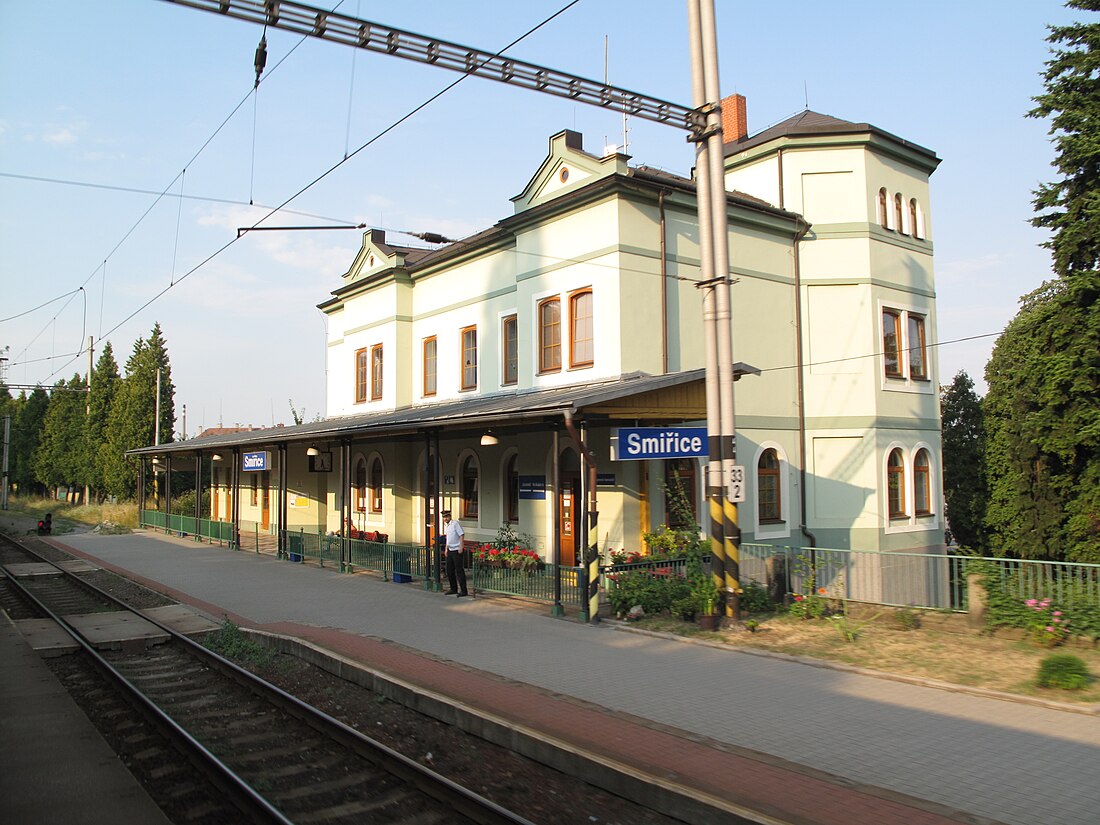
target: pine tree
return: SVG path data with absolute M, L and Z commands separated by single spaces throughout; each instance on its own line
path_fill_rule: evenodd
M 104 485 L 112 495 L 129 498 L 135 493 L 136 472 L 132 463 L 127 460 L 125 454 L 127 450 L 153 445 L 157 436 L 156 419 L 157 368 L 161 371 L 159 444 L 173 441 L 174 416 L 174 387 L 171 381 L 171 370 L 166 346 L 160 327 L 156 323 L 148 339 L 139 339 L 126 365 L 126 374 L 114 399 L 108 419 L 107 447 L 103 454 Z
M 43 493 L 45 488 L 35 478 L 33 458 L 39 444 L 49 401 L 46 390 L 39 385 L 29 395 L 22 393 L 18 403 L 18 413 L 13 419 L 9 459 L 10 479 L 11 483 L 16 486 L 20 494 Z
M 80 480 L 83 439 L 86 403 L 86 383 L 81 376 L 75 375 L 68 382 L 60 381 L 55 384 L 51 392 L 39 443 L 34 455 L 34 470 L 36 479 L 47 487 L 66 487 L 78 484 Z
M 986 549 L 984 526 L 988 497 L 985 469 L 985 432 L 981 402 L 974 390 L 974 381 L 962 370 L 941 394 L 944 488 L 947 518 L 952 532 L 960 546 L 982 552 Z
M 110 411 L 121 382 L 117 363 L 114 358 L 112 344 L 108 341 L 104 345 L 92 375 L 88 402 L 89 412 L 85 421 L 83 446 L 81 458 L 81 482 L 98 493 L 105 492 L 103 457 L 107 444 L 107 430 Z
M 987 520 L 995 541 L 1010 555 L 1100 563 L 1100 312 L 1097 307 L 1100 288 L 1100 142 L 1100 23 L 1090 22 L 1050 28 L 1053 55 L 1044 74 L 1045 89 L 1029 116 L 1050 118 L 1057 154 L 1054 166 L 1062 177 L 1035 191 L 1035 225 L 1053 230 L 1049 243 L 1057 278 L 1023 299 L 1020 311 L 999 339 L 985 373 L 990 387 L 984 402 L 989 449 L 988 464 L 991 497 Z M 1100 11 L 1100 0 L 1069 0 L 1067 7 L 1088 12 Z

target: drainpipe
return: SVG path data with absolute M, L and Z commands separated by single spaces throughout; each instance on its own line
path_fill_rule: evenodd
M 594 623 L 598 622 L 599 553 L 595 548 L 595 543 L 590 545 L 589 536 L 598 536 L 597 481 L 598 477 L 596 459 L 588 448 L 586 441 L 574 426 L 573 415 L 570 409 L 563 412 L 564 423 L 577 448 L 587 472 L 588 506 L 582 526 L 582 539 L 584 550 L 583 565 L 587 573 L 586 580 L 586 592 L 584 596 L 584 605 L 587 610 L 587 619 Z
M 799 426 L 800 478 L 800 531 L 809 541 L 811 552 L 811 569 L 815 563 L 816 536 L 807 527 L 807 501 L 806 486 L 807 472 L 806 427 L 804 389 L 803 336 L 802 310 L 801 305 L 800 242 L 809 230 L 809 225 L 804 225 L 796 235 L 793 246 L 794 260 L 796 348 L 796 373 Z
M 665 191 L 661 189 L 658 193 L 658 201 L 660 236 L 659 246 L 660 250 L 661 308 L 662 374 L 668 374 L 669 368 L 668 323 L 668 291 L 666 234 Z

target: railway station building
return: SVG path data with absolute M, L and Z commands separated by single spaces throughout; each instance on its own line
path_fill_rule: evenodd
M 705 425 L 704 343 L 695 183 L 693 179 L 634 164 L 624 154 L 590 154 L 578 133 L 566 130 L 550 137 L 548 153 L 513 200 L 513 212 L 485 231 L 429 249 L 396 243 L 379 229 L 365 231 L 359 252 L 319 306 L 327 318 L 327 419 L 313 423 L 205 437 L 136 450 L 146 473 L 157 467 L 196 468 L 211 494 L 209 518 L 265 533 L 377 534 L 412 545 L 430 543 L 441 509 L 451 509 L 473 541 L 489 541 L 508 524 L 549 561 L 556 545 L 563 565 L 580 560 L 584 505 L 593 485 L 599 514 L 595 539 L 601 549 L 644 550 L 643 534 L 673 519 L 668 489 L 682 488 L 701 525 L 706 523 L 705 456 L 667 453 L 669 439 L 682 447 Z M 878 128 L 807 111 L 756 134 L 746 132 L 744 99 L 734 95 L 723 102 L 734 359 L 736 381 L 737 463 L 745 468 L 746 498 L 738 513 L 744 542 L 888 551 L 935 552 L 944 537 L 934 275 L 929 179 L 940 161 L 933 152 Z

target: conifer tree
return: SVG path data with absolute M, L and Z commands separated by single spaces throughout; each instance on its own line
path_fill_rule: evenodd
M 80 483 L 81 461 L 86 403 L 86 383 L 80 375 L 74 375 L 68 382 L 60 381 L 55 384 L 51 392 L 39 443 L 34 455 L 34 470 L 36 479 L 48 488 L 66 487 Z
M 990 387 L 985 399 L 991 501 L 987 517 L 992 545 L 1013 556 L 1100 563 L 1100 309 L 1100 139 L 1100 23 L 1089 21 L 1049 29 L 1053 55 L 1044 74 L 1045 93 L 1036 98 L 1031 117 L 1050 117 L 1059 180 L 1042 186 L 1035 192 L 1035 225 L 1053 230 L 1049 241 L 1056 278 L 1023 299 L 1020 311 L 999 339 L 985 373 Z M 1100 0 L 1069 0 L 1067 7 L 1092 13 L 1100 10 Z
M 985 434 L 981 402 L 974 389 L 974 382 L 965 371 L 960 371 L 949 386 L 944 389 L 941 396 L 944 488 L 947 518 L 954 537 L 960 546 L 981 552 L 985 550 L 984 522 L 988 498 L 985 470 Z
M 46 390 L 39 385 L 30 394 L 22 393 L 17 403 L 18 413 L 13 418 L 9 460 L 10 482 L 16 485 L 20 494 L 43 493 L 45 488 L 37 481 L 34 471 L 34 455 L 38 447 L 49 402 Z
M 105 492 L 104 472 L 105 452 L 107 445 L 107 430 L 111 407 L 121 382 L 117 363 L 114 358 L 112 345 L 108 340 L 104 345 L 92 375 L 88 403 L 89 411 L 84 428 L 84 440 L 81 459 L 82 482 L 98 493 Z

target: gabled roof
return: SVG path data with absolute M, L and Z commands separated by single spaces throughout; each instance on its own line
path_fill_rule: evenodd
M 698 384 L 699 402 L 686 410 L 680 402 L 667 411 L 669 419 L 692 420 L 706 416 L 702 388 L 704 369 L 655 376 L 644 373 L 632 373 L 611 380 L 579 385 L 460 398 L 433 404 L 416 404 L 392 410 L 338 417 L 305 424 L 206 437 L 130 450 L 127 455 L 157 455 L 217 450 L 237 446 L 258 448 L 279 443 L 301 443 L 323 442 L 346 437 L 367 438 L 413 436 L 427 429 L 449 428 L 516 427 L 535 425 L 548 417 L 561 416 L 564 412 L 601 414 L 600 408 L 621 410 L 624 400 L 660 391 Z M 663 415 L 660 406 L 651 396 L 630 414 L 619 413 L 630 419 L 658 419 Z M 734 364 L 735 377 L 755 371 L 749 366 Z
M 939 160 L 933 151 L 885 131 L 868 123 L 856 123 L 806 109 L 800 113 L 762 131 L 738 141 L 732 141 L 724 144 L 724 153 L 727 157 L 781 138 L 860 134 L 870 134 L 885 138 L 903 146 L 912 151 L 925 156 L 938 164 Z

